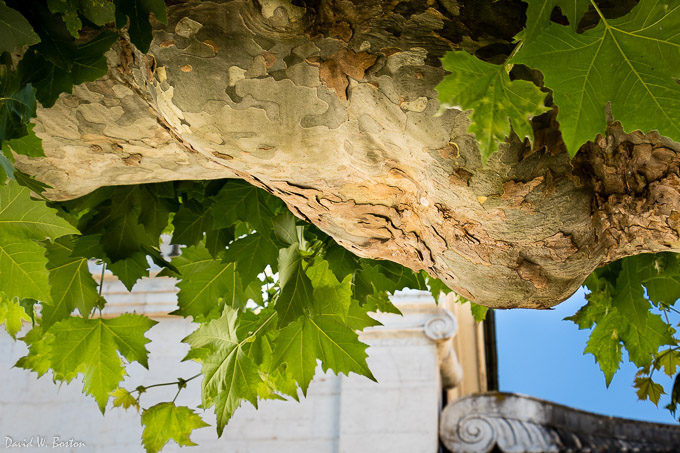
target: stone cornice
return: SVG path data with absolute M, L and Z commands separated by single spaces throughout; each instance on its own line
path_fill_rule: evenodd
M 440 433 L 442 441 L 450 451 L 457 453 L 473 453 L 499 451 L 504 453 L 549 452 L 678 452 L 680 448 L 680 426 L 650 423 L 599 415 L 582 411 L 539 399 L 515 394 L 494 392 L 468 396 L 449 403 L 442 414 Z

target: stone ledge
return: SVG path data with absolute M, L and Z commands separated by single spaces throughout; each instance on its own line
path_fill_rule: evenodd
M 442 414 L 440 429 L 441 440 L 450 451 L 457 453 L 475 453 L 497 451 L 505 453 L 544 452 L 558 453 L 567 452 L 596 452 L 600 453 L 629 452 L 678 452 L 680 447 L 680 427 L 675 425 L 659 424 L 605 416 L 578 410 L 540 399 L 511 393 L 492 392 L 463 397 L 448 404 Z

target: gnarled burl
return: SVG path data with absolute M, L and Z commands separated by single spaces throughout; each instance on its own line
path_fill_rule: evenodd
M 455 110 L 440 111 L 435 87 L 445 74 L 438 59 L 448 50 L 464 47 L 469 50 L 503 48 L 522 23 L 522 2 L 504 1 L 491 6 L 505 10 L 492 14 L 476 11 L 483 2 L 322 1 L 303 8 L 284 0 L 234 1 L 178 3 L 168 7 L 168 25 L 157 24 L 149 55 L 141 54 L 121 39 L 109 54 L 109 76 L 75 88 L 73 95 L 62 95 L 54 109 L 40 110 L 35 130 L 42 139 L 48 158 L 34 159 L 19 156 L 19 168 L 54 187 L 48 195 L 56 201 L 80 196 L 100 186 L 173 180 L 241 177 L 281 197 L 298 216 L 312 222 L 359 256 L 391 260 L 438 277 L 463 296 L 486 306 L 546 308 L 568 298 L 594 268 L 630 254 L 680 249 L 680 145 L 653 134 L 625 133 L 613 123 L 605 135 L 585 145 L 572 161 L 561 146 L 553 111 L 535 120 L 536 138 L 534 144 L 512 135 L 483 168 L 474 136 L 467 134 L 468 114 Z M 479 12 L 486 23 L 468 21 Z

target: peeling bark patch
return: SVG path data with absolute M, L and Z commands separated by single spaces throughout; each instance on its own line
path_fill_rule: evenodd
M 142 160 L 142 154 L 138 153 L 133 153 L 121 159 L 126 166 L 137 166 L 141 164 Z
M 377 56 L 362 52 L 357 53 L 344 48 L 332 55 L 326 60 L 319 63 L 319 76 L 328 89 L 335 91 L 339 98 L 343 100 L 347 100 L 347 88 L 349 84 L 348 76 L 360 82 L 364 77 L 366 69 L 370 68 L 376 61 Z M 315 60 L 311 59 L 306 59 L 309 64 L 315 64 Z
M 192 71 L 193 69 L 192 65 L 188 64 L 187 65 L 181 66 L 180 69 L 183 72 L 187 73 Z
M 544 289 L 548 287 L 549 282 L 548 278 L 544 275 L 543 270 L 540 266 L 534 263 L 527 261 L 522 261 L 519 265 L 516 270 L 519 275 L 522 279 L 527 281 L 533 284 L 536 289 Z
M 349 23 L 345 22 L 340 22 L 332 25 L 329 31 L 330 37 L 338 39 L 346 43 L 349 43 L 353 33 Z
M 503 184 L 503 193 L 500 199 L 508 201 L 510 207 L 516 207 L 521 205 L 529 193 L 533 191 L 537 186 L 543 182 L 544 178 L 543 176 L 539 176 L 526 183 L 514 181 L 509 181 Z
M 572 236 L 560 232 L 544 240 L 544 244 L 548 249 L 554 261 L 563 262 L 579 251 L 577 246 L 573 243 Z
M 215 157 L 222 159 L 228 160 L 232 160 L 233 158 L 233 157 L 227 154 L 216 151 L 213 151 L 212 154 Z

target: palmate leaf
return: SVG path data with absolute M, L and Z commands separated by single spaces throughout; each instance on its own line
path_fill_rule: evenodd
M 646 400 L 648 399 L 656 405 L 658 405 L 659 400 L 662 394 L 666 394 L 662 386 L 652 380 L 651 377 L 636 377 L 634 383 L 634 387 L 637 388 L 637 395 L 640 400 Z
M 34 326 L 21 340 L 25 342 L 28 348 L 28 354 L 18 360 L 14 366 L 20 368 L 36 372 L 40 378 L 50 369 L 50 356 L 51 346 L 55 336 L 50 333 L 45 333 L 40 326 Z
M 24 309 L 20 304 L 17 299 L 10 299 L 1 295 L 0 293 L 0 325 L 4 324 L 6 331 L 16 340 L 16 334 L 18 333 L 22 326 L 23 321 L 30 321 L 30 318 Z
M 469 131 L 475 134 L 484 164 L 511 132 L 511 128 L 520 138 L 529 137 L 533 140 L 533 131 L 528 119 L 549 110 L 544 106 L 545 93 L 532 83 L 524 80 L 511 80 L 505 66 L 487 63 L 464 51 L 448 52 L 442 60 L 444 69 L 450 72 L 436 88 L 440 103 L 465 110 L 472 109 Z
M 146 344 L 150 341 L 144 335 L 156 322 L 146 317 L 134 314 L 125 314 L 116 318 L 108 319 L 87 319 L 71 317 L 54 325 L 50 330 L 54 337 L 49 355 L 50 365 L 56 376 L 61 375 L 72 377 L 75 369 L 84 373 L 84 390 L 94 397 L 103 414 L 110 393 L 117 388 L 125 373 L 119 353 L 130 362 L 136 361 L 148 368 Z
M 187 407 L 177 406 L 171 402 L 157 404 L 148 409 L 143 412 L 141 420 L 144 429 L 142 435 L 142 441 L 147 453 L 155 453 L 161 450 L 170 440 L 174 440 L 180 446 L 193 446 L 197 445 L 189 438 L 193 430 L 209 426 L 203 419 L 192 410 Z
M 237 334 L 239 320 L 237 312 L 226 306 L 221 317 L 201 326 L 182 341 L 191 345 L 190 357 L 196 356 L 196 350 L 202 359 L 202 373 L 204 377 L 202 384 L 203 407 L 216 406 L 215 410 L 217 417 L 217 431 L 220 437 L 226 424 L 244 399 L 257 407 L 257 398 L 263 396 L 258 390 L 264 383 L 255 363 L 245 350 L 245 345 L 260 332 L 264 332 L 267 326 L 273 325 L 276 316 L 273 312 L 263 319 L 257 319 L 244 329 L 240 329 L 244 337 L 240 338 Z
M 108 268 L 124 284 L 128 291 L 132 291 L 133 287 L 139 279 L 148 274 L 149 264 L 146 257 L 146 254 L 138 250 L 128 257 L 113 262 L 109 264 Z
M 17 48 L 23 46 L 27 46 L 38 43 L 40 40 L 39 36 L 34 32 L 29 22 L 17 11 L 7 6 L 3 0 L 0 0 L 0 54 L 4 52 L 12 52 Z
M 47 207 L 44 202 L 30 199 L 30 190 L 13 182 L 11 182 L 4 186 L 0 187 L 0 230 L 3 236 L 18 236 L 38 240 L 43 240 L 48 237 L 53 239 L 68 234 L 79 234 L 78 230 L 72 226 L 68 222 L 57 216 L 55 210 Z
M 195 245 L 203 239 L 204 233 L 211 230 L 213 221 L 211 211 L 208 209 L 202 210 L 200 205 L 193 209 L 187 207 L 188 202 L 185 202 L 174 216 L 172 221 L 174 228 L 172 239 L 172 244 L 182 244 L 188 246 Z
M 80 257 L 72 256 L 76 238 L 72 236 L 65 236 L 46 246 L 47 252 L 50 292 L 52 299 L 49 303 L 43 303 L 41 320 L 40 325 L 46 330 L 55 323 L 66 318 L 76 309 L 85 317 L 89 316 L 93 309 L 101 303 L 102 299 L 98 292 L 97 284 L 89 271 L 87 259 Z
M 259 232 L 264 234 L 272 230 L 273 226 L 272 219 L 277 210 L 282 206 L 282 202 L 264 191 L 243 181 L 233 179 L 227 181 L 215 198 L 215 201 L 211 208 L 214 223 L 213 228 L 218 229 L 231 226 L 239 222 L 245 221 Z
M 669 377 L 673 377 L 676 373 L 677 368 L 680 367 L 680 351 L 677 349 L 667 349 L 657 354 L 654 363 L 655 369 L 659 369 L 663 368 L 665 374 L 669 376 Z
M 323 371 L 330 369 L 337 373 L 344 373 L 348 375 L 351 371 L 375 380 L 366 363 L 366 351 L 367 346 L 359 341 L 356 332 L 342 323 L 329 317 L 320 316 L 302 318 L 282 329 L 276 341 L 273 356 L 273 367 L 278 367 L 285 363 L 287 372 L 295 379 L 305 395 L 309 385 L 314 375 L 317 359 L 321 360 Z
M 680 140 L 680 85 L 676 81 L 680 76 L 680 35 L 676 32 L 680 24 L 680 2 L 676 0 L 642 0 L 629 14 L 619 19 L 609 20 L 602 17 L 598 26 L 581 34 L 575 34 L 567 27 L 552 24 L 530 42 L 526 42 L 512 59 L 511 63 L 522 63 L 539 70 L 545 75 L 545 84 L 553 90 L 553 98 L 560 110 L 557 117 L 567 149 L 572 157 L 582 145 L 604 131 L 606 126 L 605 107 L 610 103 L 612 116 L 621 123 L 626 131 L 639 129 L 645 132 L 653 130 L 676 141 Z
M 18 185 L 15 181 L 0 187 L 0 272 L 1 290 L 9 297 L 28 298 L 46 301 L 51 300 L 48 284 L 47 260 L 44 254 L 46 250 L 34 241 L 50 238 L 54 239 L 67 234 L 78 234 L 77 230 L 64 220 L 57 216 L 55 210 L 48 208 L 43 201 L 30 200 L 30 189 Z
M 48 273 L 46 269 L 47 260 L 44 255 L 45 249 L 30 239 L 14 236 L 3 236 L 0 228 L 0 292 L 4 292 L 8 297 L 28 298 L 46 301 L 50 300 L 50 293 L 48 283 Z
M 590 0 L 522 0 L 529 5 L 526 13 L 527 18 L 523 40 L 526 43 L 535 40 L 540 33 L 551 25 L 550 19 L 553 9 L 558 5 L 561 11 L 568 19 L 571 30 L 575 32 L 580 21 L 590 5 Z
M 103 31 L 89 41 L 74 47 L 72 54 L 68 58 L 68 69 L 51 61 L 44 55 L 29 49 L 20 62 L 18 71 L 21 75 L 23 80 L 33 83 L 37 91 L 35 95 L 44 107 L 48 108 L 53 106 L 61 93 L 71 93 L 73 85 L 77 85 L 89 81 L 93 81 L 104 76 L 108 69 L 105 54 L 118 37 L 116 33 L 109 31 Z
M 620 333 L 621 317 L 616 311 L 612 311 L 596 325 L 592 332 L 584 353 L 592 353 L 605 376 L 607 387 L 610 384 L 614 374 L 618 370 L 622 355 L 622 347 L 620 343 Z
M 347 275 L 342 282 L 339 282 L 333 273 L 329 268 L 328 262 L 324 260 L 317 260 L 315 263 L 307 268 L 306 272 L 312 283 L 313 288 L 314 312 L 318 313 L 331 314 L 338 317 L 343 324 L 347 319 L 351 304 L 352 288 L 352 274 Z
M 313 303 L 313 290 L 312 282 L 306 274 L 303 268 L 303 259 L 298 249 L 298 243 L 295 243 L 289 247 L 280 250 L 278 262 L 279 268 L 279 282 L 281 289 L 279 296 L 276 300 L 274 307 L 278 314 L 279 318 L 279 323 L 282 327 L 294 321 L 300 316 L 304 315 L 306 310 L 312 309 Z
M 120 387 L 113 391 L 108 394 L 113 397 L 114 397 L 113 404 L 114 407 L 123 407 L 125 410 L 131 407 L 135 407 L 139 411 L 140 408 L 137 399 L 125 388 Z
M 618 368 L 621 356 L 621 343 L 627 349 L 630 361 L 640 368 L 647 369 L 653 364 L 657 369 L 663 366 L 673 367 L 671 363 L 665 364 L 660 363 L 660 359 L 665 356 L 657 351 L 664 345 L 675 346 L 674 329 L 657 314 L 650 312 L 652 306 L 646 297 L 644 285 L 649 281 L 661 278 L 667 270 L 671 274 L 676 271 L 676 256 L 668 254 L 658 255 L 638 255 L 626 258 L 599 269 L 589 276 L 585 283 L 592 292 L 586 296 L 588 304 L 581 308 L 573 317 L 566 318 L 578 324 L 580 328 L 589 328 L 596 324 L 585 351 L 593 354 L 605 374 L 607 385 Z M 670 356 L 665 359 L 670 360 L 674 356 Z
M 5 143 L 3 143 L 3 148 L 6 145 L 15 153 L 31 157 L 44 157 L 45 155 L 42 146 L 42 140 L 34 133 L 33 129 L 35 125 L 32 123 L 27 123 L 27 134 L 22 137 L 9 140 Z
M 219 316 L 222 307 L 229 301 L 235 301 L 243 297 L 238 293 L 241 287 L 239 275 L 235 271 L 235 263 L 224 263 L 214 259 L 208 251 L 202 244 L 183 249 L 182 255 L 175 257 L 172 262 L 178 269 L 181 279 L 177 286 L 180 290 L 178 294 L 178 309 L 172 313 L 184 316 L 205 317 L 212 317 Z
M 14 91 L 11 86 L 2 86 L 0 92 L 0 146 L 6 140 L 22 137 L 28 133 L 27 124 L 36 112 L 36 106 L 35 89 L 29 84 L 28 84 Z M 0 78 L 10 77 L 0 69 Z M 6 87 L 10 91 L 5 91 Z
M 231 243 L 224 255 L 224 262 L 235 262 L 237 271 L 242 278 L 243 282 L 246 286 L 251 282 L 256 280 L 258 275 L 264 271 L 267 265 L 271 266 L 273 272 L 277 272 L 278 268 L 277 262 L 278 250 L 276 246 L 268 236 L 260 233 L 254 233 L 238 239 Z
M 61 13 L 69 31 L 73 37 L 78 38 L 79 36 L 78 32 L 82 28 L 82 24 L 78 16 L 79 12 L 90 21 L 100 26 L 114 21 L 114 4 L 108 0 L 48 0 L 47 4 L 51 12 L 56 13 Z

